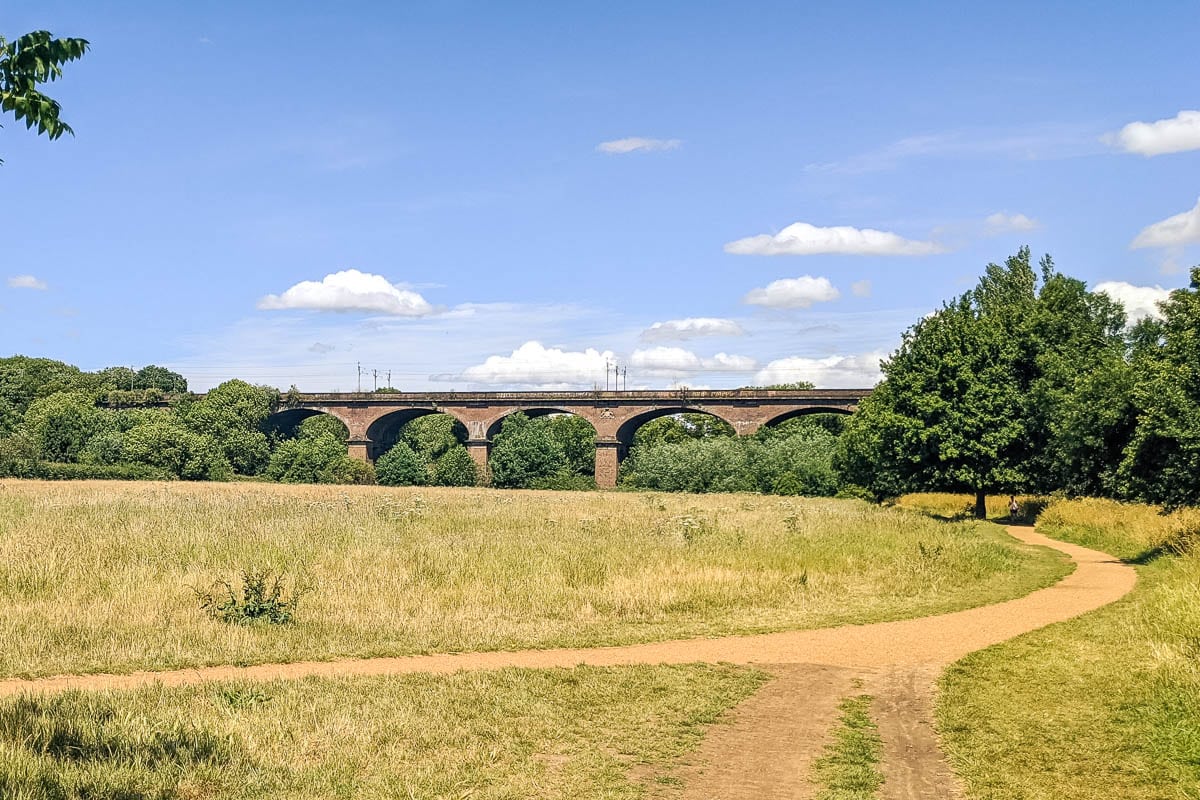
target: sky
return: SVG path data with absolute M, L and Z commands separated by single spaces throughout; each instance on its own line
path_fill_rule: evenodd
M 1098 3 L 492 2 L 190 3 L 0 0 L 0 33 L 9 38 L 34 29 L 89 39 L 92 50 L 47 88 L 76 134 L 53 142 L 0 118 L 0 353 L 58 358 L 86 369 L 152 363 L 172 367 L 200 391 L 231 378 L 312 392 L 388 386 L 416 391 L 605 387 L 608 363 L 625 367 L 627 388 L 720 388 L 809 380 L 824 388 L 868 387 L 908 326 L 973 285 L 989 262 L 1001 262 L 1023 245 L 1144 316 L 1200 262 L 1200 113 L 1194 44 L 1200 37 L 1200 9 L 1194 2 Z

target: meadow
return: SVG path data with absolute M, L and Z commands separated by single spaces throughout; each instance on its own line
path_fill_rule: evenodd
M 1137 567 L 1139 583 L 1127 598 L 1074 620 L 1054 625 L 971 655 L 951 667 L 942 678 L 937 717 L 945 749 L 973 800 L 1083 800 L 1102 796 L 1127 800 L 1193 800 L 1200 797 L 1200 514 L 1193 509 L 1167 514 L 1161 508 L 1102 500 L 1054 500 L 1040 516 L 1036 527 L 1047 535 L 1107 552 Z M 929 496 L 911 503 L 934 505 Z
M 680 783 L 675 770 L 711 724 L 761 685 L 768 676 L 755 670 L 725 666 L 688 665 L 465 672 L 459 674 L 214 684 L 174 689 L 155 687 L 123 693 L 73 693 L 0 699 L 0 796 L 10 800 L 81 798 L 92 800 L 215 800 L 267 797 L 292 800 L 400 798 L 635 798 L 673 789 Z
M 942 523 L 908 512 L 863 503 L 751 495 L 675 495 L 227 484 L 5 481 L 0 489 L 0 675 L 25 676 L 442 652 L 611 644 L 824 626 L 919 616 L 1000 601 L 1052 583 L 1071 568 L 1058 554 L 1017 544 L 994 525 L 972 522 Z M 248 568 L 269 569 L 312 587 L 290 625 L 240 625 L 214 620 L 200 610 L 197 593 Z

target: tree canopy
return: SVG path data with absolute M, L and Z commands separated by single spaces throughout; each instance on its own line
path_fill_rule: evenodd
M 36 128 L 37 133 L 55 141 L 65 133 L 73 134 L 73 130 L 61 117 L 61 108 L 58 102 L 42 93 L 38 86 L 61 78 L 63 65 L 82 57 L 90 46 L 88 41 L 80 38 L 55 38 L 48 31 L 33 31 L 9 41 L 0 35 L 0 111 L 10 113 L 19 122 L 23 121 L 27 129 Z
M 1059 274 L 1048 257 L 1042 260 L 1040 284 L 1026 247 L 1000 265 L 990 263 L 976 287 L 915 324 L 905 333 L 900 348 L 882 366 L 885 378 L 848 424 L 837 463 L 850 480 L 886 494 L 915 489 L 972 492 L 976 497 L 976 514 L 984 514 L 983 497 L 988 493 L 1045 490 L 1054 482 L 1056 466 L 1051 458 L 1059 431 L 1060 408 L 1079 386 L 1081 374 L 1121 357 L 1124 316 L 1119 305 L 1087 291 L 1084 284 Z

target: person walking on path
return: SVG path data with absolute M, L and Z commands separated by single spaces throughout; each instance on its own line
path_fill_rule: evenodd
M 1010 494 L 1010 500 L 1008 505 L 1009 513 L 1009 524 L 1015 524 L 1019 511 L 1019 506 L 1014 496 Z

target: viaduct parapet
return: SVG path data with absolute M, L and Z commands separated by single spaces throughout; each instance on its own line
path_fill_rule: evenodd
M 547 392 L 345 393 L 292 395 L 289 402 L 274 417 L 285 424 L 322 412 L 340 419 L 349 429 L 349 452 L 354 457 L 373 461 L 395 441 L 401 427 L 415 417 L 443 412 L 459 420 L 469 433 L 466 445 L 479 466 L 486 467 L 491 442 L 507 416 L 520 411 L 531 417 L 565 412 L 586 419 L 596 431 L 596 480 L 598 487 L 615 487 L 620 461 L 625 457 L 638 427 L 657 417 L 685 412 L 710 414 L 729 423 L 739 435 L 752 434 L 763 426 L 776 424 L 797 416 L 815 413 L 853 413 L 870 389 L 820 390 L 706 390 Z

